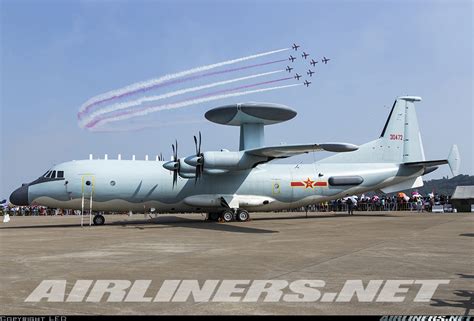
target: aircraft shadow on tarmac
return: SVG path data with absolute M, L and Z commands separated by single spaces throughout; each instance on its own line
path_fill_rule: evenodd
M 465 234 L 461 234 L 458 236 L 472 237 L 474 237 L 474 233 L 463 233 Z
M 222 231 L 242 233 L 278 233 L 278 231 L 243 226 L 241 225 L 246 223 L 231 224 L 212 222 L 202 220 L 190 219 L 172 216 L 168 216 L 164 217 L 160 217 L 156 218 L 130 221 L 127 220 L 111 222 L 99 227 L 100 228 L 123 226 L 121 227 L 133 226 L 138 229 L 161 228 L 180 227 Z M 80 223 L 71 223 L 69 224 L 57 224 L 39 225 L 17 226 L 2 226 L 0 229 L 10 230 L 11 229 L 31 229 L 80 228 Z M 84 222 L 84 228 L 89 228 L 88 223 Z M 97 227 L 92 225 L 92 228 L 99 228 Z
M 456 299 L 448 300 L 436 299 L 432 299 L 431 306 L 440 307 L 453 307 L 465 309 L 464 316 L 470 315 L 470 311 L 474 308 L 474 291 L 470 290 L 456 290 L 452 293 L 456 296 Z M 474 279 L 474 275 L 458 273 L 459 277 L 469 279 Z
M 134 226 L 139 229 L 157 228 L 169 227 L 182 227 L 209 230 L 215 230 L 242 233 L 278 233 L 278 231 L 245 226 L 251 222 L 227 223 L 210 222 L 203 220 L 191 219 L 167 215 L 156 218 L 146 219 L 114 221 L 106 224 L 101 227 L 128 226 Z M 310 220 L 328 218 L 346 218 L 352 215 L 338 213 L 336 214 L 315 215 L 312 213 L 306 217 L 304 213 L 298 213 L 294 216 L 272 217 L 260 217 L 251 219 L 254 221 L 292 220 Z M 70 223 L 66 224 L 33 225 L 23 226 L 1 226 L 0 229 L 31 229 L 54 228 L 76 228 L 80 227 L 80 223 Z M 361 214 L 357 213 L 351 217 L 394 217 L 389 214 Z M 85 218 L 83 226 L 88 227 L 88 219 Z
M 162 228 L 164 226 L 168 228 L 175 227 L 193 228 L 196 229 L 212 230 L 241 233 L 278 233 L 278 231 L 242 226 L 246 223 L 229 224 L 227 223 L 211 222 L 203 220 L 190 219 L 172 216 L 168 216 L 164 217 L 160 217 L 147 220 L 121 221 L 110 223 L 110 225 L 119 225 L 123 227 L 135 225 L 137 229 Z

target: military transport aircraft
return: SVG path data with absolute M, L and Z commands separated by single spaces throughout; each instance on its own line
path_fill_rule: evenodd
M 171 161 L 147 160 L 126 160 L 94 159 L 66 162 L 54 166 L 42 176 L 28 184 L 24 184 L 10 195 L 10 202 L 16 205 L 42 205 L 55 208 L 84 209 L 84 203 L 91 204 L 92 211 L 149 211 L 154 208 L 157 213 L 207 213 L 207 220 L 237 221 L 248 221 L 250 211 L 273 211 L 299 207 L 375 190 L 389 193 L 423 186 L 422 176 L 433 171 L 441 164 L 448 164 L 455 176 L 459 168 L 459 154 L 455 144 L 446 160 L 425 160 L 414 103 L 421 101 L 420 97 L 404 96 L 396 99 L 379 138 L 360 146 L 346 143 L 312 143 L 288 145 L 264 146 L 264 126 L 279 123 L 294 118 L 297 113 L 286 106 L 266 103 L 247 103 L 230 105 L 211 109 L 204 116 L 210 121 L 220 124 L 240 127 L 240 151 L 231 151 L 224 149 L 217 151 L 201 151 L 201 138 L 194 138 L 196 153 L 185 157 L 179 157 L 177 145 L 173 145 L 173 156 Z M 338 153 L 310 164 L 270 164 L 272 160 L 318 151 L 328 151 Z M 98 226 L 105 223 L 105 217 L 97 213 L 92 220 Z

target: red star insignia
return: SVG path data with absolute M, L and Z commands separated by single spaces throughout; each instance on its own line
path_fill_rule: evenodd
M 309 179 L 311 178 L 309 178 L 305 181 L 302 182 L 305 184 L 305 188 L 313 188 L 313 183 L 315 182 Z

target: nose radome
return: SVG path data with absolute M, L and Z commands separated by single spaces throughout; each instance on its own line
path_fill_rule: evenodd
M 14 191 L 10 196 L 10 202 L 15 205 L 20 206 L 25 206 L 29 205 L 28 194 L 28 185 L 22 185 L 22 186 Z

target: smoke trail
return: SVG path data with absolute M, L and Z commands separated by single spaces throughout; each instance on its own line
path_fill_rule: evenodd
M 101 128 L 91 128 L 90 130 L 94 132 L 107 133 L 119 132 L 123 132 L 138 131 L 151 128 L 157 128 L 168 127 L 178 125 L 188 125 L 205 123 L 207 121 L 203 119 L 197 119 L 193 120 L 184 120 L 169 122 L 156 122 L 144 124 L 141 124 L 137 126 L 132 126 L 116 128 L 105 129 Z
M 269 72 L 252 75 L 213 83 L 189 88 L 179 90 L 155 96 L 149 96 L 137 99 L 137 100 L 122 103 L 118 103 L 113 105 L 102 108 L 93 112 L 81 121 L 82 125 L 83 124 L 103 114 L 116 111 L 127 108 L 131 107 L 138 106 L 143 103 L 156 101 L 169 98 L 176 96 L 205 89 L 228 84 L 235 82 L 246 80 L 278 73 L 285 71 L 286 70 L 278 70 Z
M 231 92 L 254 87 L 264 85 L 270 84 L 287 80 L 294 78 L 292 77 L 286 77 L 279 79 L 261 82 L 232 88 L 216 91 L 202 95 L 196 96 L 190 99 L 197 99 Z M 110 118 L 114 118 L 118 116 L 125 115 L 140 113 L 143 111 L 154 107 L 149 106 L 145 106 L 139 109 L 129 109 L 122 112 L 107 116 L 97 117 L 95 121 L 93 120 L 86 124 L 85 127 L 89 127 L 90 123 L 95 123 L 104 119 Z M 187 98 L 182 100 L 174 103 L 178 103 L 182 101 L 187 101 L 191 98 Z
M 109 118 L 101 119 L 97 119 L 85 126 L 90 129 L 96 126 L 97 124 L 101 123 L 103 124 L 123 120 L 137 116 L 142 116 L 152 112 L 163 110 L 175 109 L 197 104 L 216 100 L 221 99 L 240 96 L 269 91 L 297 86 L 301 86 L 303 84 L 290 84 L 292 85 L 287 85 L 271 87 L 259 89 L 225 94 L 206 97 L 195 99 L 187 100 L 175 103 L 165 104 L 148 108 L 137 113 L 131 114 L 116 115 L 116 116 Z
M 214 64 L 198 67 L 173 74 L 169 74 L 164 76 L 146 81 L 135 83 L 117 90 L 110 91 L 94 97 L 90 99 L 80 107 L 80 112 L 84 111 L 88 107 L 113 99 L 122 97 L 129 94 L 138 92 L 141 90 L 158 85 L 170 80 L 213 69 L 227 65 L 233 64 L 277 53 L 289 50 L 292 48 L 285 48 L 283 49 L 275 50 L 230 60 Z
M 286 61 L 286 59 L 282 59 L 284 60 L 279 60 L 262 63 L 240 67 L 218 71 L 211 72 L 193 76 L 189 76 L 187 77 L 169 81 L 167 81 L 146 87 L 141 88 L 130 92 L 126 92 L 122 94 L 113 96 L 98 102 L 93 103 L 88 106 L 82 111 L 78 112 L 78 118 L 81 119 L 85 113 L 86 113 L 93 107 L 108 101 L 110 101 L 129 96 L 137 93 L 141 93 L 155 89 L 194 80 L 200 79 L 206 77 L 227 73 L 249 69 L 264 66 L 281 62 Z

